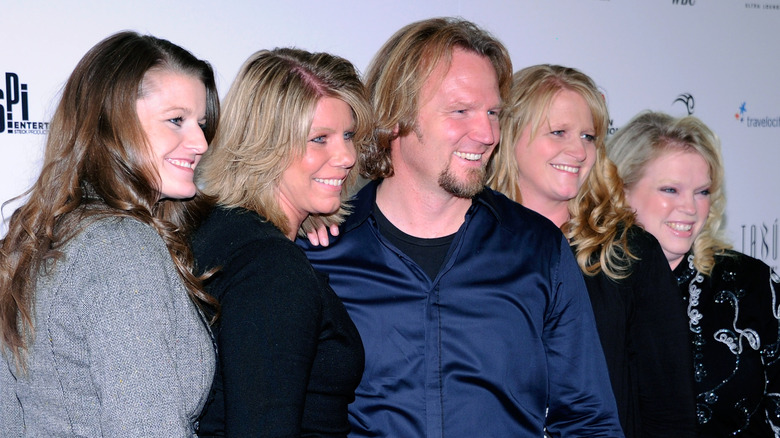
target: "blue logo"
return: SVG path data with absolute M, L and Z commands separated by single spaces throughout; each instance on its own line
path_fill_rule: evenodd
M 776 128 L 780 127 L 780 116 L 751 117 L 747 115 L 747 106 L 746 102 L 742 102 L 734 116 L 736 120 L 750 128 Z
M 744 120 L 744 115 L 747 110 L 746 109 L 746 102 L 742 102 L 737 113 L 735 115 L 736 120 L 743 122 Z

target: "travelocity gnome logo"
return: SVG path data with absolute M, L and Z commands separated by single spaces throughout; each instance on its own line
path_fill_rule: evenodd
M 4 88 L 0 88 L 0 133 L 15 134 L 48 134 L 49 122 L 35 121 L 30 121 L 29 116 L 28 93 L 28 85 L 20 82 L 19 77 L 16 73 L 6 72 L 3 83 Z
M 746 115 L 747 111 L 747 106 L 746 102 L 742 102 L 734 116 L 736 120 L 750 128 L 780 128 L 780 116 L 769 117 L 771 116 L 754 118 Z

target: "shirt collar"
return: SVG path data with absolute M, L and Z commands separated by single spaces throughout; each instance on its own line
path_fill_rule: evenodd
M 348 216 L 343 226 L 344 232 L 348 232 L 359 226 L 372 215 L 376 197 L 376 192 L 381 180 L 372 180 L 365 186 L 354 196 L 350 202 L 353 208 L 353 213 Z M 502 195 L 486 187 L 482 191 L 473 198 L 473 202 L 466 215 L 467 217 L 475 213 L 480 206 L 485 206 L 488 211 L 495 217 L 496 221 L 501 222 L 501 216 L 499 212 L 499 205 L 497 198 Z

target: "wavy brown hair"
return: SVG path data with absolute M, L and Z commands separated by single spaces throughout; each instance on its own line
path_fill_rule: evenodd
M 0 326 L 3 349 L 9 349 L 20 366 L 25 367 L 24 354 L 27 343 L 34 333 L 32 313 L 37 276 L 49 261 L 57 261 L 63 246 L 90 222 L 103 217 L 129 217 L 149 225 L 162 237 L 191 299 L 200 306 L 216 303 L 202 291 L 201 279 L 192 274 L 193 258 L 186 240 L 191 215 L 189 203 L 175 200 L 159 200 L 160 177 L 152 160 L 151 148 L 138 118 L 135 103 L 145 94 L 145 80 L 149 71 L 168 71 L 193 77 L 202 81 L 207 91 L 205 137 L 208 142 L 213 137 L 219 115 L 219 102 L 212 69 L 208 63 L 166 40 L 130 32 L 120 32 L 105 39 L 88 51 L 67 80 L 50 126 L 41 173 L 31 188 L 17 199 L 27 199 L 10 217 L 7 235 L 0 242 Z
M 711 207 L 705 224 L 693 244 L 694 264 L 697 270 L 709 276 L 715 263 L 715 255 L 722 254 L 731 247 L 722 236 L 721 226 L 726 204 L 724 188 L 724 171 L 719 139 L 715 133 L 697 117 L 689 116 L 678 118 L 659 112 L 646 111 L 635 116 L 610 139 L 607 146 L 609 156 L 614 161 L 627 190 L 643 177 L 645 168 L 650 162 L 667 153 L 681 151 L 692 151 L 698 153 L 708 163 L 711 182 L 710 191 Z
M 377 127 L 374 141 L 358 157 L 359 168 L 362 176 L 369 179 L 385 178 L 394 175 L 390 153 L 391 141 L 415 131 L 422 87 L 433 72 L 441 64 L 450 65 L 454 49 L 461 49 L 487 58 L 495 69 L 502 101 L 506 100 L 511 85 L 512 65 L 508 52 L 501 42 L 471 22 L 456 18 L 433 18 L 409 24 L 395 33 L 383 46 L 375 56 L 368 69 L 365 81 L 377 120 Z
M 307 140 L 318 102 L 325 97 L 332 97 L 349 104 L 354 117 L 355 131 L 352 141 L 358 152 L 370 141 L 374 126 L 373 115 L 357 70 L 348 60 L 328 53 L 313 53 L 293 48 L 279 48 L 272 50 L 261 50 L 250 56 L 240 69 L 224 101 L 223 120 L 209 149 L 198 166 L 197 179 L 206 194 L 215 198 L 218 204 L 228 207 L 241 207 L 259 213 L 287 235 L 291 226 L 278 200 L 278 186 L 284 172 L 292 163 L 295 158 L 303 156 L 306 150 Z M 331 215 L 315 215 L 326 223 L 341 223 L 347 212 L 347 190 L 342 190 L 342 207 Z M 356 172 L 350 172 L 345 187 L 353 185 L 356 178 Z
M 549 108 L 555 96 L 563 90 L 576 91 L 586 102 L 592 115 L 595 132 L 596 157 L 593 167 L 576 195 L 568 204 L 570 218 L 561 228 L 575 250 L 577 262 L 585 274 L 594 275 L 601 271 L 613 279 L 626 278 L 633 258 L 629 250 L 627 236 L 628 229 L 635 223 L 635 216 L 626 202 L 622 184 L 614 164 L 606 157 L 605 144 L 609 120 L 606 104 L 603 96 L 592 79 L 578 70 L 563 66 L 543 64 L 522 69 L 515 73 L 509 99 L 501 115 L 501 142 L 489 166 L 488 185 L 522 204 L 522 195 L 518 186 L 519 172 L 515 155 L 515 149 L 525 130 L 530 128 L 530 141 L 534 139 L 547 122 Z

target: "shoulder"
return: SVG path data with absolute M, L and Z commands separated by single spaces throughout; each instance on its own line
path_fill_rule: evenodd
M 663 259 L 666 260 L 659 242 L 653 235 L 639 226 L 635 225 L 629 228 L 626 234 L 629 251 L 641 260 L 651 257 L 655 257 L 662 256 Z
M 271 223 L 255 212 L 240 208 L 228 208 L 216 207 L 206 218 L 193 234 L 192 239 L 192 246 L 193 252 L 200 265 L 208 266 L 217 263 L 222 263 L 239 255 L 245 256 L 252 254 L 269 257 L 273 251 L 295 250 L 295 245 L 288 239 Z
M 740 252 L 732 250 L 725 250 L 724 253 L 715 255 L 715 266 L 713 270 L 713 276 L 719 275 L 723 277 L 727 277 L 737 275 L 753 278 L 767 279 L 773 273 L 769 266 L 761 260 L 754 258 Z
M 637 225 L 630 226 L 626 233 L 629 244 L 633 249 L 635 247 L 639 250 L 657 245 L 658 245 L 658 241 L 653 235 Z
M 227 209 L 219 208 L 214 210 L 194 233 L 192 241 L 193 251 L 199 269 L 205 270 L 215 267 L 221 268 L 212 280 L 227 288 L 228 284 L 240 281 L 252 281 L 258 284 L 273 278 L 306 278 L 313 269 L 301 248 L 289 239 L 277 228 L 257 213 L 239 208 Z
M 160 239 L 159 235 L 152 226 L 144 223 L 132 217 L 116 216 L 104 217 L 89 222 L 83 229 L 74 239 L 101 239 L 110 238 L 123 239 L 128 237 L 145 239 L 158 240 Z
M 182 284 L 166 245 L 154 228 L 135 219 L 126 217 L 106 217 L 90 222 L 67 244 L 52 276 L 45 278 L 40 287 L 48 290 L 54 301 L 65 307 L 74 306 L 85 311 L 88 318 L 97 317 L 101 312 L 94 309 L 119 308 L 129 308 L 137 302 L 162 306 L 168 305 L 180 293 L 184 296 Z
M 117 264 L 121 262 L 127 262 L 134 265 L 141 263 L 150 255 L 157 257 L 164 256 L 169 259 L 167 248 L 162 238 L 152 226 L 130 217 L 105 217 L 89 222 L 66 246 L 65 253 L 73 255 L 77 253 L 83 257 L 89 257 L 95 259 L 100 263 Z
M 227 238 L 235 239 L 244 236 L 250 236 L 254 238 L 281 235 L 276 227 L 256 212 L 237 207 L 233 208 L 216 207 L 209 214 L 195 231 L 193 240 L 196 242 L 204 240 Z
M 485 205 L 496 219 L 501 227 L 516 232 L 536 234 L 541 236 L 558 238 L 562 235 L 559 229 L 548 219 L 534 211 L 533 211 L 510 199 L 503 194 L 489 188 L 485 188 L 477 197 L 477 201 Z

